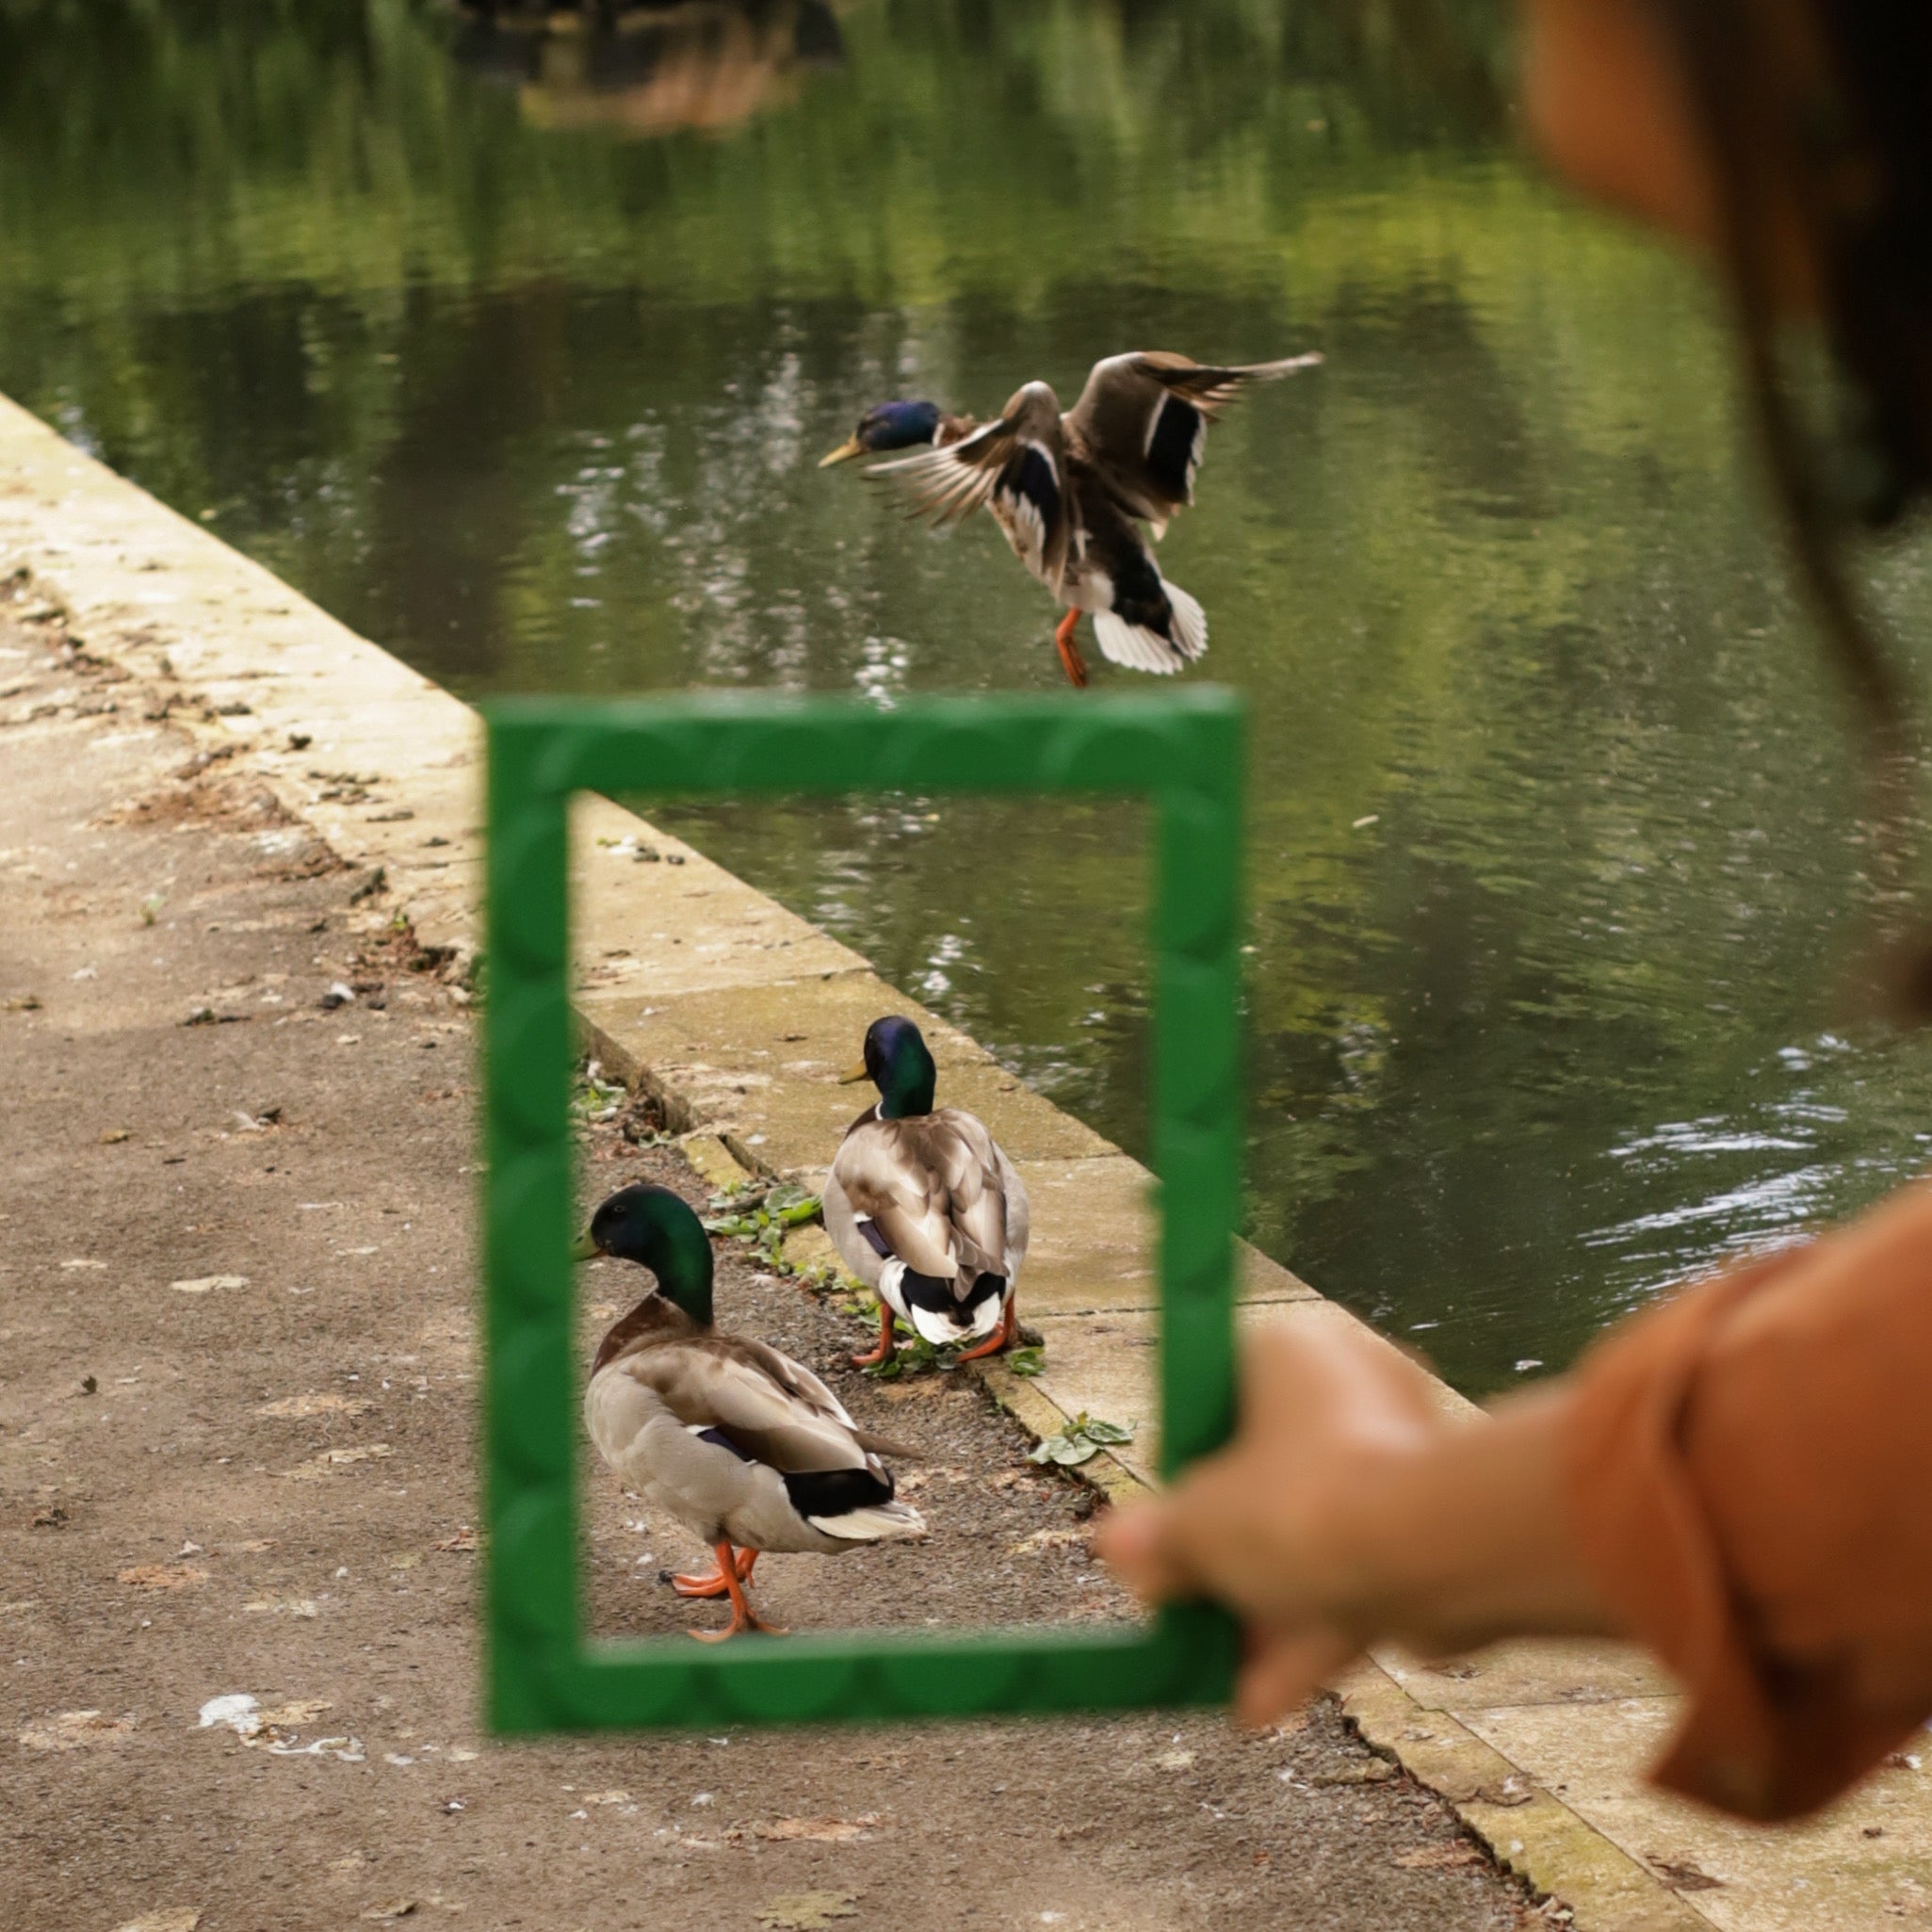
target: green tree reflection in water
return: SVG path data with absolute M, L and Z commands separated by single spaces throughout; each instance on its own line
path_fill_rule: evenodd
M 1250 1226 L 1262 1244 L 1483 1389 L 1570 1356 L 1607 1319 L 1695 1267 L 1865 1200 L 1924 1161 L 1926 1049 L 1830 1026 L 1829 985 L 1861 897 L 1861 845 L 1836 700 L 1792 610 L 1734 437 L 1724 349 L 1694 276 L 1539 185 L 1507 144 L 1507 44 L 1494 9 L 1211 0 L 1193 5 L 867 0 L 836 10 L 844 54 L 759 85 L 740 124 L 632 141 L 535 125 L 568 116 L 471 64 L 451 17 L 394 0 L 209 5 L 175 0 L 0 1 L 0 386 L 455 690 L 632 690 L 705 684 L 901 691 L 1050 686 L 1049 609 L 988 528 L 935 544 L 908 531 L 852 476 L 813 467 L 868 401 L 915 392 L 985 412 L 1032 374 L 1072 392 L 1095 355 L 1139 343 L 1245 359 L 1319 346 L 1327 366 L 1254 399 L 1216 431 L 1197 511 L 1168 537 L 1162 563 L 1210 612 L 1210 671 L 1253 706 Z M 1133 813 L 910 801 L 683 818 L 707 850 L 848 938 L 1102 1130 L 1137 1146 L 1145 1070 L 1142 824 Z M 1915 556 L 1899 556 L 1886 586 L 1908 620 L 1927 609 Z

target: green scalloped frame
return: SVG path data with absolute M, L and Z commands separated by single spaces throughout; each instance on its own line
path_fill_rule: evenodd
M 1152 1161 L 1160 1179 L 1161 1402 L 1163 1474 L 1224 1442 L 1233 1417 L 1233 1247 L 1242 1160 L 1238 930 L 1243 730 L 1240 703 L 1227 691 L 1201 686 L 1170 695 L 923 697 L 888 711 L 846 700 L 722 695 L 630 702 L 511 701 L 488 707 L 487 999 L 484 1006 L 488 1717 L 499 1733 L 950 1717 L 1226 1702 L 1237 1657 L 1232 1623 L 1210 1605 L 1180 1604 L 1130 1630 L 1033 1625 L 935 1634 L 917 1630 L 738 1641 L 714 1648 L 677 1639 L 588 1639 L 577 1564 L 581 1363 L 574 1359 L 573 1028 L 568 991 L 567 810 L 575 790 L 663 796 L 1079 791 L 1145 796 L 1154 806 Z

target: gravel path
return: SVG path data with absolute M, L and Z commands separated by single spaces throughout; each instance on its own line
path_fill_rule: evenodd
M 61 649 L 57 625 L 0 622 L 0 1924 L 76 1932 L 235 1932 L 394 1922 L 594 1932 L 697 1920 L 719 1928 L 1063 1926 L 1073 1932 L 1244 1927 L 1505 1928 L 1534 1919 L 1437 1802 L 1353 1739 L 1325 1707 L 1282 1733 L 1245 1738 L 1213 1716 L 495 1745 L 477 1718 L 471 1015 L 320 845 L 108 676 Z M 930 1543 L 831 1562 L 782 1556 L 760 1565 L 760 1604 L 786 1625 L 1103 1617 L 1131 1614 L 1085 1551 L 1082 1489 L 1028 1467 L 1017 1431 L 975 1390 L 944 1378 L 881 1386 L 844 1372 L 835 1379 L 855 1407 L 920 1451 L 901 1473 L 935 1525 Z M 674 1599 L 658 1571 L 696 1552 L 593 1468 L 586 1474 L 592 1605 L 605 1631 L 669 1633 L 719 1613 Z M 855 1327 L 721 1247 L 720 1318 L 832 1371 Z M 632 1145 L 613 1122 L 590 1136 L 587 1188 L 649 1176 L 703 1194 L 673 1149 Z M 608 1261 L 584 1271 L 585 1337 L 639 1291 L 636 1273 Z M 197 1722 L 211 1698 L 254 1697 L 255 1735 Z

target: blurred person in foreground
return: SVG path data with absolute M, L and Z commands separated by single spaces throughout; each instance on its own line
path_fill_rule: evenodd
M 1247 1642 L 1236 1709 L 1255 1725 L 1283 1715 L 1369 1644 L 1388 1640 L 1436 1655 L 1520 1634 L 1626 1637 L 1655 1652 L 1685 1686 L 1689 1712 L 1654 1775 L 1665 1787 L 1753 1820 L 1789 1819 L 1826 1803 L 1932 1716 L 1932 1188 L 1920 1183 L 1840 1231 L 1722 1274 L 1612 1331 L 1572 1373 L 1495 1404 L 1485 1421 L 1444 1417 L 1420 1370 L 1370 1334 L 1263 1335 L 1246 1349 L 1238 1437 L 1153 1502 L 1118 1513 L 1101 1534 L 1101 1553 L 1145 1598 L 1210 1596 L 1240 1615 Z M 1568 179 L 1706 254 L 1728 285 L 1800 572 L 1871 729 L 1875 771 L 1898 768 L 1903 698 L 1841 572 L 1838 538 L 1856 526 L 1881 526 L 1932 493 L 1932 9 L 1922 0 L 1526 0 L 1525 94 L 1538 146 Z M 1828 447 L 1802 421 L 1780 382 L 1779 351 L 1796 327 L 1824 338 L 1845 414 Z M 1910 992 L 1924 1011 L 1932 979 L 1922 965 Z

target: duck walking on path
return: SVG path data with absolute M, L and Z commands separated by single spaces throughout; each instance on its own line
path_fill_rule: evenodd
M 997 519 L 1021 562 L 1066 609 L 1054 639 L 1065 674 L 1079 688 L 1089 678 L 1074 636 L 1081 614 L 1091 613 L 1099 648 L 1109 660 L 1155 674 L 1171 674 L 1204 655 L 1208 640 L 1207 621 L 1196 599 L 1161 576 L 1142 525 L 1157 543 L 1180 508 L 1191 506 L 1209 424 L 1246 388 L 1320 364 L 1318 352 L 1251 365 L 1208 365 L 1171 351 L 1135 351 L 1096 362 L 1075 406 L 1064 414 L 1051 386 L 1036 380 L 1017 390 L 996 420 L 982 427 L 924 401 L 882 404 L 868 412 L 847 443 L 822 460 L 825 465 L 862 454 L 916 450 L 869 469 L 908 489 L 917 514 L 935 528 L 950 527 L 983 506 Z
M 607 1331 L 593 1362 L 584 1407 L 589 1432 L 607 1463 L 646 1503 L 666 1511 L 714 1548 L 717 1571 L 674 1579 L 679 1595 L 730 1598 L 732 1620 L 723 1632 L 691 1632 L 703 1641 L 718 1642 L 744 1631 L 776 1631 L 755 1615 L 746 1587 L 758 1553 L 768 1550 L 839 1554 L 862 1544 L 923 1536 L 927 1526 L 917 1509 L 899 1500 L 879 1454 L 909 1453 L 861 1429 L 818 1376 L 763 1342 L 714 1330 L 711 1249 L 699 1217 L 680 1196 L 658 1185 L 623 1188 L 600 1205 L 574 1252 L 579 1260 L 604 1254 L 637 1262 L 656 1275 L 656 1286 Z
M 974 1341 L 959 1359 L 975 1359 L 1011 1347 L 1017 1335 L 1015 1283 L 1031 1233 L 1027 1192 L 1009 1160 L 976 1115 L 952 1108 L 934 1110 L 936 1066 L 917 1027 L 907 1018 L 889 1016 L 873 1021 L 865 1037 L 863 1063 L 843 1078 L 849 1082 L 870 1078 L 882 1097 L 847 1130 L 821 1192 L 826 1231 L 847 1267 L 880 1297 L 881 1329 L 876 1348 L 852 1359 L 861 1368 L 891 1359 L 896 1316 L 934 1347 Z

